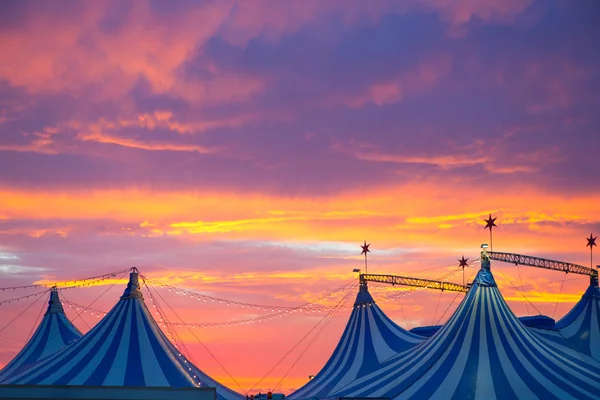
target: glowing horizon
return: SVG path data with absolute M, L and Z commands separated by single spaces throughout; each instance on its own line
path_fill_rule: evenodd
M 143 274 L 171 285 L 233 301 L 291 307 L 319 298 L 357 277 L 351 270 L 365 267 L 359 244 L 370 242 L 369 271 L 436 278 L 456 271 L 461 255 L 474 260 L 490 237 L 483 221 L 490 213 L 497 217 L 493 249 L 596 266 L 600 257 L 591 258 L 584 238 L 600 232 L 600 181 L 597 176 L 600 118 L 592 105 L 600 103 L 600 61 L 592 33 L 598 31 L 592 2 L 575 5 L 562 1 L 416 1 L 388 2 L 350 1 L 242 2 L 234 0 L 198 2 L 72 3 L 55 0 L 42 3 L 0 2 L 0 45 L 6 55 L 0 68 L 0 287 L 62 282 L 138 267 Z M 316 324 L 318 316 L 295 314 L 254 324 L 201 330 L 201 340 L 247 391 Z M 503 295 L 516 315 L 546 314 L 558 320 L 574 305 L 590 282 L 584 277 L 494 263 L 492 269 Z M 394 290 L 369 285 L 376 302 L 399 324 L 408 328 L 445 321 L 459 303 L 454 294 L 422 290 L 396 301 L 384 301 Z M 336 344 L 350 312 L 341 310 L 281 383 L 280 390 L 288 393 L 319 371 Z M 270 311 L 206 304 L 157 288 L 177 313 L 192 324 L 224 323 L 267 315 Z M 114 305 L 126 283 L 117 277 L 64 292 L 68 317 L 77 316 L 68 304 L 88 305 L 105 313 Z M 6 364 L 23 345 L 46 301 L 40 300 L 0 334 L 0 365 Z M 196 365 L 233 389 L 240 389 L 188 331 L 179 332 Z M 255 390 L 266 390 L 277 384 L 299 353 L 294 353 Z M 34 300 L 0 305 L 0 320 L 10 321 Z M 74 322 L 86 332 L 99 318 L 85 313 Z M 0 302 L 21 293 L 0 290 Z M 463 274 L 455 274 L 451 281 L 461 283 Z M 330 307 L 339 297 L 324 301 Z

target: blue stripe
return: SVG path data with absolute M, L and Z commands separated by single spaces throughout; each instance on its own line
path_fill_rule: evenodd
M 192 385 L 186 377 L 190 377 L 184 371 L 176 366 L 165 350 L 166 344 L 160 340 L 159 336 L 154 331 L 150 323 L 149 318 L 144 318 L 143 323 L 144 323 L 144 327 L 148 333 L 149 340 L 155 356 L 162 368 L 164 374 L 171 387 L 188 387 Z M 143 315 L 147 315 L 147 311 L 143 307 L 141 310 Z M 155 324 L 154 329 L 161 330 Z M 186 376 L 182 375 L 183 372 Z
M 118 314 L 114 321 L 105 332 L 101 340 L 97 341 L 100 347 L 107 340 L 110 333 L 116 329 L 115 336 L 103 355 L 98 354 L 97 356 L 103 359 L 85 381 L 84 385 L 102 385 L 106 379 L 114 362 L 119 347 L 121 336 L 122 338 L 125 329 L 126 313 L 130 311 L 127 303 L 122 299 L 111 312 Z
M 137 315 L 136 308 L 137 300 L 135 299 L 124 300 L 132 304 L 129 311 L 131 314 L 131 323 L 130 327 L 131 331 L 130 341 L 128 351 L 127 367 L 126 369 L 124 385 L 127 386 L 147 386 L 153 384 L 150 382 L 145 382 L 142 367 L 139 340 L 138 336 Z M 144 354 L 147 357 L 151 357 L 155 355 Z

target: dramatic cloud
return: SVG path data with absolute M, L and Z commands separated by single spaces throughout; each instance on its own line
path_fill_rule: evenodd
M 0 221 L 0 287 L 77 279 L 136 266 L 152 278 L 225 299 L 290 307 L 322 297 L 356 278 L 351 270 L 365 266 L 358 244 L 370 240 L 369 270 L 435 278 L 454 273 L 452 280 L 463 281 L 454 261 L 462 255 L 476 259 L 480 244 L 490 239 L 481 222 L 490 212 L 499 217 L 493 240 L 495 248 L 590 264 L 584 237 L 600 230 L 600 181 L 597 176 L 600 123 L 600 68 L 598 7 L 595 1 L 474 0 L 332 1 L 141 1 L 78 3 L 57 0 L 48 2 L 10 1 L 0 2 Z M 251 326 L 204 329 L 200 337 L 247 390 L 323 316 L 288 315 Z M 543 313 L 558 318 L 566 313 L 587 285 L 586 279 L 499 264 L 493 266 L 503 293 L 518 315 Z M 444 322 L 459 301 L 453 294 L 422 291 L 393 299 L 396 289 L 372 286 L 373 295 L 396 321 L 408 327 Z M 200 304 L 160 287 L 156 289 L 188 322 L 218 323 L 265 316 L 265 309 L 224 309 L 222 304 Z M 89 311 L 77 316 L 77 305 L 86 305 L 108 290 L 94 306 L 101 313 L 112 307 L 125 281 L 116 278 L 65 292 L 69 314 L 84 332 L 100 318 Z M 6 363 L 18 349 L 46 300 L 25 299 L 0 305 L 0 319 L 9 321 L 26 307 L 32 307 L 1 334 L 0 364 Z M 333 348 L 349 313 L 342 310 L 282 383 L 286 391 L 301 385 L 308 375 L 317 372 Z M 179 332 L 196 362 L 233 388 L 233 382 L 188 331 Z M 355 287 L 322 301 L 326 306 L 353 299 Z M 259 388 L 273 387 L 293 363 L 291 359 Z M 0 291 L 0 302 L 25 293 Z

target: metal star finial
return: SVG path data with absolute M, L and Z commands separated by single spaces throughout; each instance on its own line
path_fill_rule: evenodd
M 593 246 L 597 246 L 596 242 L 597 237 L 593 237 L 593 234 L 591 233 L 589 238 L 586 238 L 588 242 L 586 246 L 592 248 Z
M 371 243 L 367 244 L 365 239 L 364 244 L 365 245 L 361 245 L 362 250 L 361 255 L 363 254 L 367 254 L 365 253 L 370 252 L 369 248 L 370 244 Z
M 484 220 L 486 223 L 486 225 L 484 229 L 488 229 L 488 227 L 491 231 L 493 227 L 497 227 L 496 223 L 495 225 L 495 219 L 496 221 L 497 217 L 492 218 L 491 214 L 489 214 L 489 218 Z
M 468 262 L 469 258 L 464 259 L 464 254 L 461 259 L 458 260 L 460 264 L 459 263 L 459 267 L 463 267 L 463 268 L 468 266 Z

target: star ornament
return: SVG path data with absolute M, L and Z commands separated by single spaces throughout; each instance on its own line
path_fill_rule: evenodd
M 367 244 L 365 240 L 364 243 L 364 245 L 361 245 L 362 250 L 361 255 L 370 252 L 369 248 L 370 244 L 371 243 Z
M 497 227 L 496 223 L 495 225 L 495 219 L 496 221 L 497 217 L 492 218 L 491 214 L 489 214 L 489 218 L 484 220 L 486 223 L 486 225 L 484 229 L 488 229 L 492 230 L 493 227 Z
M 464 259 L 464 254 L 461 259 L 458 260 L 460 264 L 459 263 L 459 267 L 463 267 L 463 268 L 468 266 L 468 262 L 469 258 Z
M 593 237 L 593 236 L 591 233 L 589 238 L 586 238 L 588 242 L 586 246 L 592 248 L 593 246 L 597 246 L 596 242 L 597 237 Z

